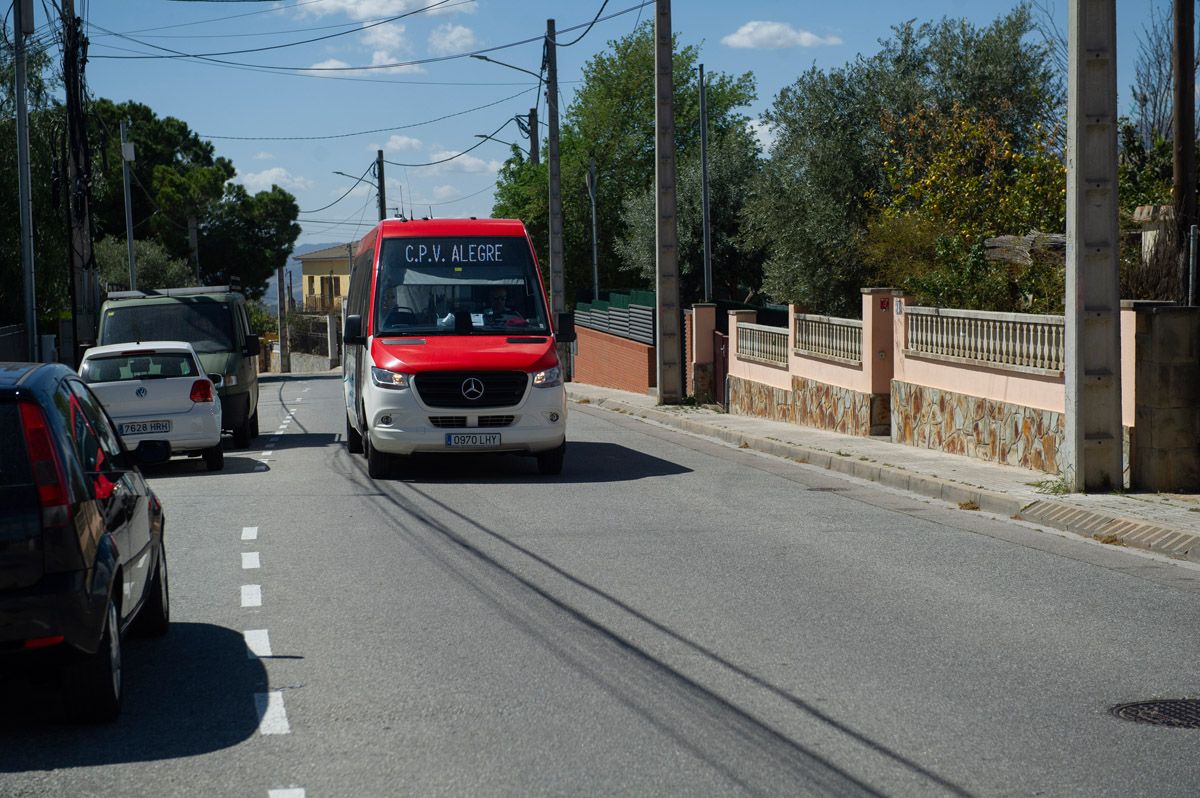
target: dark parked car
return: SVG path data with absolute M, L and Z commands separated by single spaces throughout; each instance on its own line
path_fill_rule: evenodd
M 108 721 L 119 715 L 122 697 L 121 635 L 132 627 L 153 635 L 165 634 L 170 624 L 162 507 L 139 471 L 139 464 L 165 461 L 170 452 L 166 441 L 141 441 L 136 450 L 127 450 L 98 401 L 74 372 L 59 364 L 0 363 L 0 666 L 44 674 L 50 664 L 59 675 L 66 712 L 77 720 Z

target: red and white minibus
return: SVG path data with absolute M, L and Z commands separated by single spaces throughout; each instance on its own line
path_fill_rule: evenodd
M 508 452 L 535 456 L 541 474 L 560 473 L 566 446 L 567 401 L 555 343 L 574 340 L 573 315 L 564 313 L 553 324 L 534 250 L 522 221 L 485 219 L 387 220 L 381 222 L 359 242 L 353 262 L 345 310 L 343 368 L 348 450 L 365 453 L 372 478 L 386 475 L 397 456 L 421 452 Z

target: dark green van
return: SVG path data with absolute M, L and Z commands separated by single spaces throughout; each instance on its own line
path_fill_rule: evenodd
M 258 432 L 257 404 L 258 400 L 257 358 L 260 348 L 258 336 L 251 331 L 244 295 L 225 286 L 114 292 L 109 294 L 101 309 L 98 343 L 102 345 L 154 341 L 185 341 L 191 344 L 199 356 L 203 367 L 217 387 L 221 403 L 223 429 L 233 434 L 235 447 L 244 448 Z

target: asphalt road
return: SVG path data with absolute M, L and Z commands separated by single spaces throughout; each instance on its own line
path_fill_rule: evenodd
M 174 628 L 163 640 L 129 640 L 126 649 L 127 706 L 118 724 L 74 728 L 43 720 L 35 710 L 8 711 L 0 722 L 0 796 L 139 796 L 728 795 L 910 796 L 961 795 L 1194 796 L 1200 788 L 1200 732 L 1131 723 L 1109 713 L 1120 702 L 1200 696 L 1200 570 L 1049 533 L 690 436 L 588 406 L 572 405 L 567 461 L 561 477 L 540 477 L 531 458 L 415 458 L 388 480 L 369 480 L 363 459 L 345 449 L 338 378 L 264 380 L 256 450 L 227 452 L 225 472 L 208 474 L 198 461 L 177 460 L 148 474 L 166 509 Z

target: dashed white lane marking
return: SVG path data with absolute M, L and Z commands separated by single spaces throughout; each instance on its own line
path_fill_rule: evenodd
M 257 525 L 252 527 L 243 527 L 241 538 L 242 541 L 256 540 L 258 535 L 258 529 Z
M 265 464 L 261 463 L 255 467 L 254 472 L 264 472 L 268 470 Z
M 305 790 L 302 788 L 284 788 L 282 789 L 272 789 L 268 791 L 268 798 L 305 798 Z
M 308 392 L 312 389 L 309 387 L 305 387 L 302 392 Z
M 274 450 L 268 449 L 262 452 L 262 457 L 265 459 L 272 457 L 273 451 Z
M 243 608 L 248 607 L 258 607 L 262 605 L 262 594 L 261 585 L 253 584 L 241 586 L 241 605 Z
M 259 552 L 242 552 L 242 569 L 256 569 L 260 568 L 260 557 Z
M 250 658 L 272 657 L 272 652 L 269 639 L 268 630 L 262 629 L 260 630 L 248 630 L 244 631 L 244 637 L 247 648 L 247 656 Z
M 290 734 L 290 726 L 287 719 L 282 691 L 272 691 L 267 693 L 256 693 L 254 697 L 259 718 L 258 732 L 263 735 L 274 734 Z

